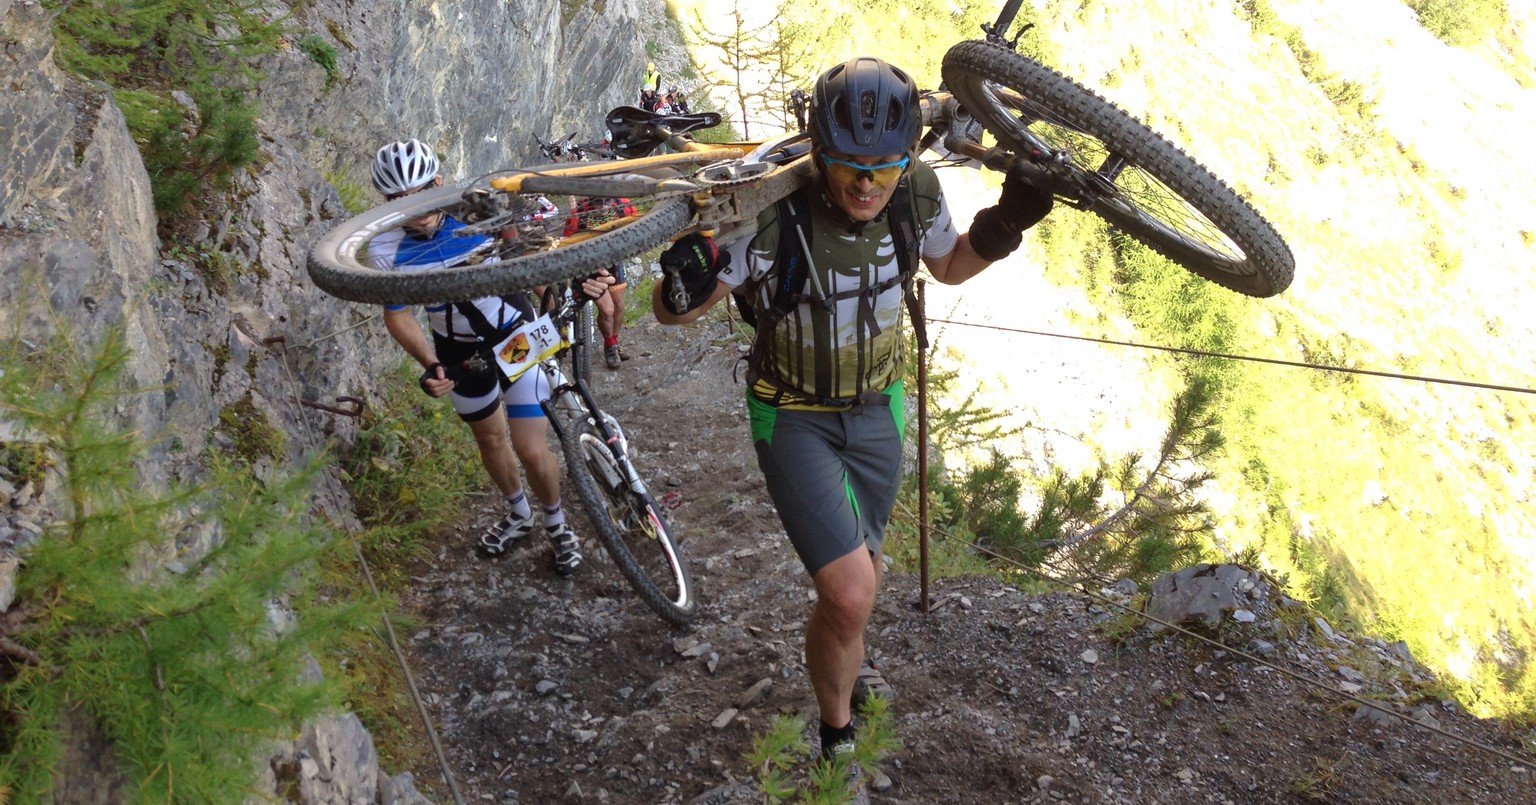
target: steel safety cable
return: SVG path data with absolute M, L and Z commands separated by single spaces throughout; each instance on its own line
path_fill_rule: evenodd
M 1536 395 L 1536 389 L 1464 380 L 1341 367 L 1334 367 L 1280 359 L 1249 356 L 1102 338 L 1007 327 L 970 321 L 929 318 L 930 322 L 1044 337 L 1153 350 L 1187 355 L 1310 369 L 1322 371 L 1388 378 Z
M 386 640 L 404 677 L 410 695 L 434 752 L 440 770 L 455 805 L 466 805 L 457 784 L 439 737 L 418 687 L 413 673 L 395 632 L 388 612 L 360 543 L 354 534 L 346 533 L 347 538 L 352 546 L 364 578 L 371 593 L 380 607 Z M 276 342 L 276 346 L 285 375 L 290 386 L 290 399 L 297 400 L 298 384 L 287 359 L 287 348 L 285 342 Z M 305 430 L 311 444 L 320 444 L 318 437 L 301 408 L 297 408 L 299 421 Z M 346 328 L 314 340 L 300 348 L 312 347 L 315 343 L 366 323 L 374 317 L 370 317 Z

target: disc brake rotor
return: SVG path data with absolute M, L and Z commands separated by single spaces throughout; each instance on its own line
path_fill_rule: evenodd
M 706 165 L 694 174 L 693 179 L 700 184 L 710 186 L 729 186 L 753 181 L 762 177 L 774 170 L 777 166 L 771 163 L 757 162 L 747 163 L 740 160 L 731 160 Z

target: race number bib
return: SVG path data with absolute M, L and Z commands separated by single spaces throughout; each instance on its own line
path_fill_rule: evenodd
M 514 381 L 529 369 L 557 352 L 562 346 L 561 334 L 547 314 L 517 328 L 505 339 L 495 346 L 494 351 L 497 363 L 504 375 L 510 380 Z

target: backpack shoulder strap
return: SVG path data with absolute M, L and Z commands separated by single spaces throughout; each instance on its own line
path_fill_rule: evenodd
M 472 334 L 486 342 L 495 342 L 510 323 L 504 319 L 494 325 L 477 306 L 471 302 L 459 301 L 450 304 L 469 323 Z M 523 291 L 499 297 L 503 304 L 517 312 L 520 318 L 530 321 L 533 317 L 533 306 Z M 452 338 L 452 313 L 448 315 L 450 334 Z
M 800 188 L 783 198 L 777 203 L 779 216 L 779 241 L 773 272 L 776 276 L 771 289 L 774 308 L 786 310 L 793 304 L 795 295 L 800 293 L 808 277 L 806 252 L 812 238 L 810 208 L 804 189 Z
M 890 226 L 900 274 L 905 292 L 904 299 L 908 309 L 908 317 L 920 349 L 927 350 L 926 323 L 913 290 L 914 280 L 918 270 L 918 238 L 910 183 L 907 177 L 902 177 L 889 205 Z

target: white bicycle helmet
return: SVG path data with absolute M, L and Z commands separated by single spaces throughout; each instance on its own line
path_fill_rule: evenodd
M 419 188 L 429 183 L 439 174 L 439 163 L 431 148 L 417 139 L 387 144 L 378 150 L 372 166 L 372 178 L 376 188 L 385 195 L 395 195 Z

